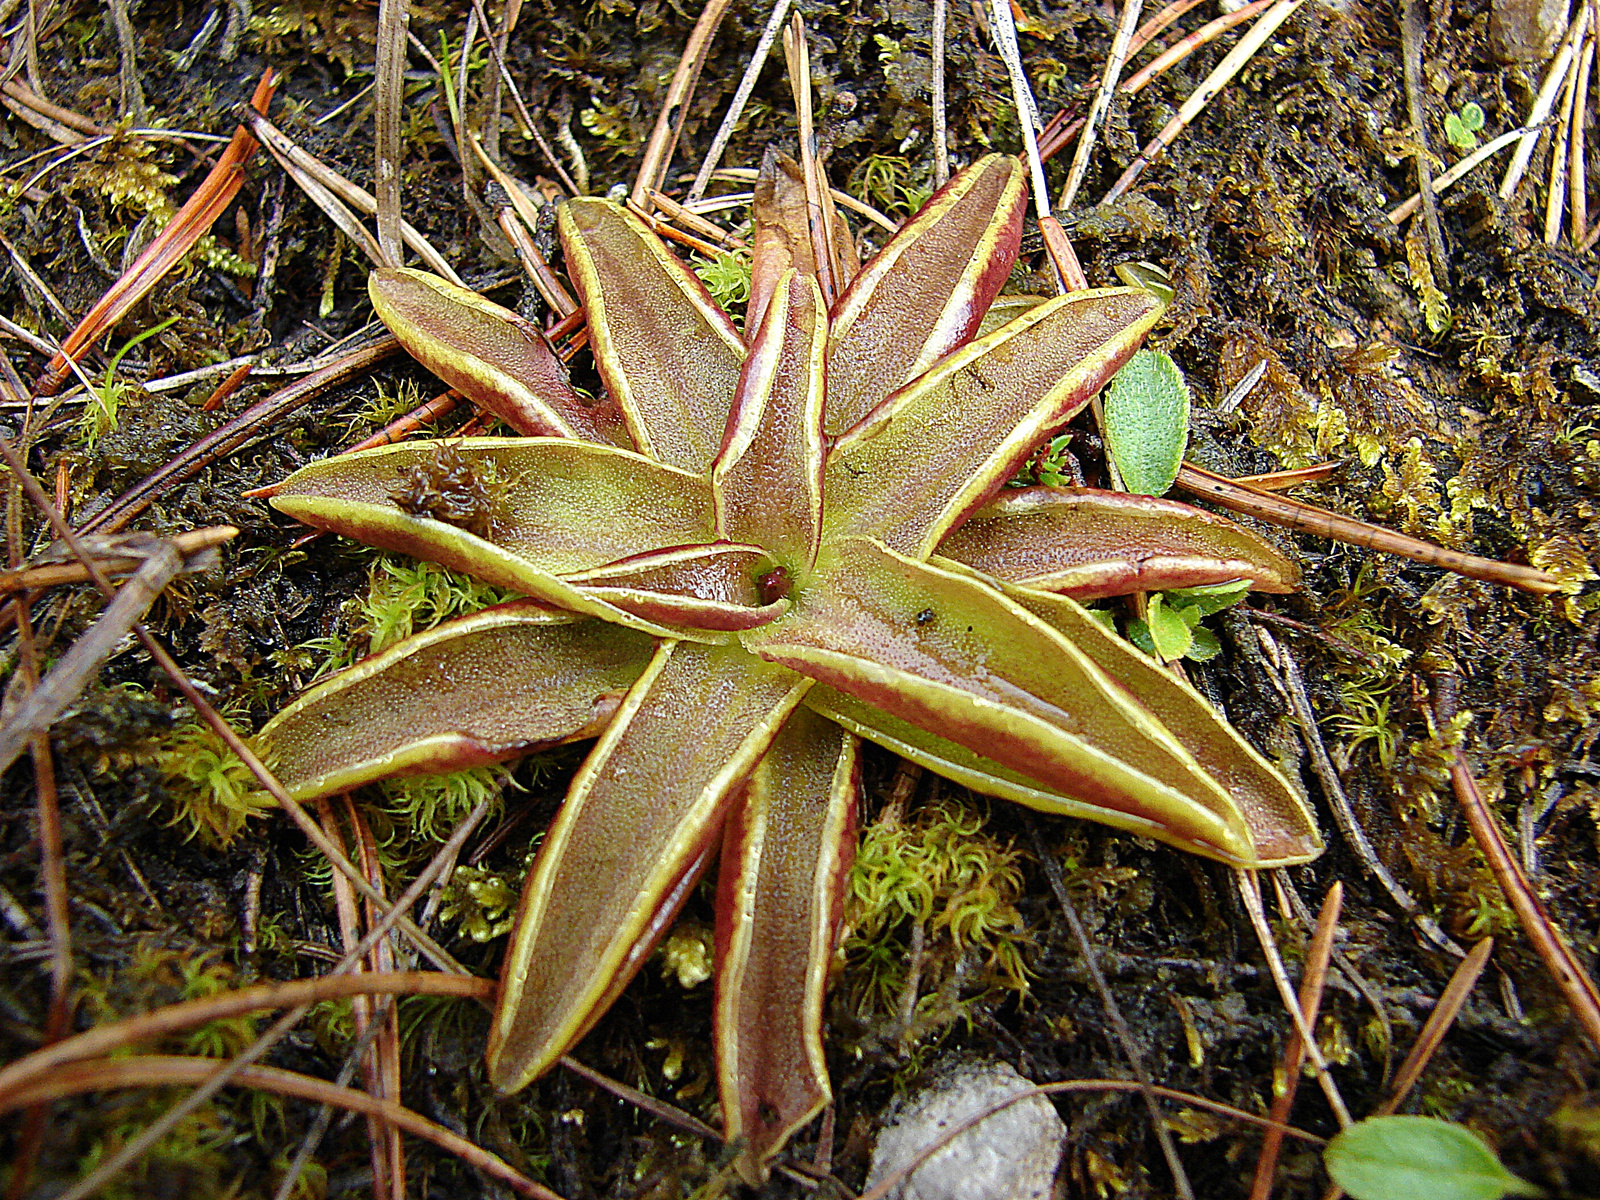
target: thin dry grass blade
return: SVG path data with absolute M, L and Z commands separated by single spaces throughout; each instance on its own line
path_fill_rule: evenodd
M 1186 463 L 1180 469 L 1175 486 L 1227 508 L 1261 518 L 1283 526 L 1352 545 L 1381 550 L 1473 578 L 1504 585 L 1543 595 L 1561 590 L 1561 584 L 1554 576 L 1538 568 L 1492 560 L 1451 550 L 1295 500 L 1255 489 Z
M 1370 873 L 1388 893 L 1398 908 L 1409 916 L 1423 934 L 1441 950 L 1458 957 L 1463 953 L 1386 866 L 1367 837 L 1328 754 L 1297 663 L 1292 654 L 1280 647 L 1267 630 L 1258 629 L 1256 635 L 1262 651 L 1278 674 L 1268 676 L 1293 713 L 1316 774 L 1346 842 Z
M 1306 1027 L 1314 1030 L 1324 989 L 1342 902 L 1343 884 L 1336 880 L 1327 893 L 1308 947 L 1299 992 L 1299 1004 Z M 1297 1029 L 1286 1044 L 1281 1064 L 1282 1088 L 1275 1096 L 1268 1116 L 1273 1122 L 1286 1123 L 1293 1105 L 1306 1052 L 1303 1042 Z M 1249 1200 L 1268 1200 L 1283 1135 L 1275 1127 L 1265 1132 Z M 1279 897 L 1280 909 L 1287 914 L 1290 906 L 1283 894 L 1280 873 L 1273 872 L 1273 881 Z
M 375 186 L 378 241 L 387 265 L 400 266 L 404 261 L 400 238 L 401 202 L 401 117 L 403 76 L 406 64 L 407 0 L 379 0 L 375 76 Z
M 160 643 L 142 625 L 136 624 L 132 630 L 150 655 L 200 717 L 218 735 L 314 845 L 370 899 L 384 904 L 355 866 L 335 849 L 301 806 L 292 799 L 277 780 L 225 719 L 214 709 Z M 80 536 L 67 525 L 62 515 L 30 473 L 10 440 L 0 436 L 0 455 L 22 487 L 30 502 L 46 517 L 53 531 L 65 542 L 107 600 L 115 600 L 116 590 L 95 564 Z M 385 909 L 384 922 L 394 922 L 439 969 L 464 974 L 468 972 L 403 913 Z
M 832 222 L 833 205 L 824 198 L 829 189 L 816 155 L 808 45 L 803 17 L 795 12 L 784 35 L 784 47 L 791 90 L 795 101 L 799 133 L 800 162 L 805 186 L 809 230 L 818 283 L 826 306 L 830 308 L 845 285 Z
M 728 108 L 686 197 L 686 204 L 692 205 L 703 197 L 713 174 L 718 166 L 769 55 L 773 44 L 779 37 L 793 0 L 778 0 L 762 32 Z M 937 58 L 935 62 L 936 82 L 940 68 Z
M 1297 10 L 1305 0 L 1278 0 L 1277 4 L 1261 16 L 1258 20 L 1182 105 L 1179 111 L 1133 161 L 1101 201 L 1105 204 L 1112 203 L 1132 185 L 1147 166 L 1181 134 L 1210 101 L 1239 71 L 1285 20 Z
M 1202 46 L 1208 44 L 1224 33 L 1248 21 L 1278 1 L 1276 0 L 1253 0 L 1249 4 L 1217 18 L 1198 29 L 1170 47 L 1122 84 L 1121 89 L 1125 94 L 1133 95 Z
M 29 741 L 34 771 L 40 867 L 39 871 L 50 949 L 50 998 L 44 1033 L 45 1045 L 58 1041 L 68 1032 L 71 1016 L 68 997 L 73 973 L 72 947 L 64 848 L 53 754 L 48 736 L 38 732 Z M 18 1134 L 7 1200 L 18 1200 L 25 1195 L 42 1145 L 49 1113 L 47 1104 L 29 1107 Z M 16 604 L 20 678 L 29 694 L 37 689 L 41 677 L 26 597 Z M 20 550 L 20 527 L 12 522 L 10 556 L 15 562 Z
M 691 33 L 662 103 L 662 107 L 643 154 L 631 195 L 634 204 L 643 209 L 649 204 L 650 192 L 662 189 L 673 156 L 682 123 L 687 116 L 690 99 L 717 29 L 732 0 L 708 0 Z
M 365 215 L 374 215 L 377 210 L 376 198 L 307 152 L 264 117 L 247 114 L 246 124 L 295 182 L 378 265 L 401 265 L 381 262 L 383 256 L 378 244 L 350 211 L 351 207 Z M 400 238 L 423 262 L 427 269 L 460 285 L 461 279 L 440 253 L 408 222 L 401 220 Z
M 0 595 L 9 595 L 19 591 L 36 590 L 83 581 L 89 578 L 87 570 L 80 564 L 69 562 L 52 562 L 0 571 Z M 125 538 L 96 539 L 89 545 L 98 565 L 108 577 L 134 573 L 145 562 L 150 544 L 150 534 L 135 534 Z M 237 536 L 237 527 L 217 526 L 176 535 L 169 541 L 187 561 Z
M 1591 13 L 1587 6 L 1581 6 L 1576 17 L 1571 21 L 1524 123 L 1527 132 L 1523 134 L 1500 187 L 1499 194 L 1502 200 L 1509 200 L 1531 161 L 1541 132 L 1571 65 L 1576 45 L 1582 40 Z
M 1397 1073 L 1389 1096 L 1370 1115 L 1379 1116 L 1393 1114 L 1407 1096 L 1451 1026 L 1488 962 L 1494 946 L 1493 938 L 1484 938 L 1474 945 L 1465 958 L 1459 963 L 1421 1030 L 1410 1052 Z
M 77 639 L 21 704 L 9 714 L 0 730 L 0 773 L 7 769 L 37 736 L 43 736 L 53 722 L 77 696 L 165 588 L 184 568 L 184 558 L 169 541 L 156 546 L 130 579 L 126 581 L 92 627 Z
M 1206 0 L 1174 0 L 1145 23 L 1135 35 L 1129 48 L 1129 56 L 1136 54 L 1173 23 Z
M 1383 1116 L 1392 1114 L 1404 1100 L 1447 1032 L 1487 963 L 1493 947 L 1493 939 L 1486 938 L 1477 943 L 1457 967 L 1435 1006 L 1395 1079 L 1390 1096 L 1376 1107 L 1369 1116 Z M 1337 1200 L 1346 1193 L 1336 1185 L 1330 1185 L 1323 1194 L 1323 1200 Z
M 82 523 L 80 532 L 112 532 L 122 527 L 166 491 L 190 479 L 213 462 L 267 431 L 277 422 L 328 389 L 342 384 L 402 349 L 396 339 L 387 336 L 362 349 L 353 352 L 266 397 L 199 440 Z
M 181 260 L 196 241 L 207 232 L 238 192 L 243 182 L 243 171 L 257 147 L 256 139 L 241 125 L 213 169 L 172 220 L 90 310 L 51 359 L 35 387 L 39 395 L 54 395 L 70 375 L 69 359 L 74 360 L 103 333 L 111 328 Z M 278 84 L 276 75 L 269 70 L 262 76 L 251 99 L 251 108 L 264 113 Z
M 1438 195 L 1457 182 L 1469 172 L 1530 132 L 1526 127 L 1507 132 L 1493 139 L 1443 173 L 1434 180 L 1434 195 Z M 1386 214 L 1391 223 L 1398 225 L 1417 211 L 1421 204 L 1421 194 L 1415 194 Z
M 229 1083 L 332 1105 L 354 1113 L 374 1115 L 413 1135 L 429 1141 L 533 1200 L 561 1200 L 560 1196 L 513 1169 L 495 1155 L 400 1104 L 280 1068 L 251 1066 L 241 1068 Z M 188 1086 L 203 1084 L 216 1065 L 214 1061 L 180 1056 L 147 1055 L 113 1060 L 92 1060 L 69 1067 L 48 1081 L 41 1081 L 22 1091 L 0 1095 L 0 1111 L 89 1092 L 122 1088 Z
M 1589 41 L 1585 38 L 1572 68 L 1568 71 L 1563 88 L 1560 109 L 1561 114 L 1552 143 L 1543 237 L 1546 245 L 1553 246 L 1559 239 L 1568 188 L 1569 149 L 1574 133 L 1574 119 L 1577 97 L 1576 84 L 1582 69 L 1582 64 L 1587 62 Z
M 1100 969 L 1098 959 L 1062 877 L 1059 864 L 1045 847 L 1032 815 L 1024 811 L 1024 819 L 1036 857 L 1045 870 L 1052 891 L 1067 920 L 1084 963 L 1135 1077 L 1152 1122 L 1152 1127 L 1172 1176 L 1174 1193 L 1181 1200 L 1192 1200 L 1193 1192 L 1164 1116 L 1157 1101 L 1157 1095 L 1137 1043 Z
M 1571 245 L 1578 248 L 1587 236 L 1586 134 L 1589 121 L 1589 81 L 1600 41 L 1600 28 L 1596 27 L 1591 3 L 1591 29 L 1586 47 L 1581 55 L 1576 92 L 1577 102 L 1576 117 L 1571 126 L 1568 173 L 1570 191 L 1571 233 Z
M 69 1063 L 106 1056 L 214 1021 L 360 995 L 426 995 L 491 1001 L 497 985 L 494 979 L 437 971 L 410 971 L 406 972 L 327 975 L 314 978 L 255 985 L 172 1005 L 95 1027 L 45 1047 L 0 1068 L 0 1098 L 32 1084 Z
M 199 1086 L 98 1164 L 90 1174 L 63 1192 L 59 1200 L 86 1200 L 153 1148 L 184 1119 L 280 1042 L 309 1013 L 309 1005 L 298 1006 L 285 1013 L 243 1050 L 223 1063 L 205 1062 Z M 365 956 L 398 925 L 443 869 L 454 861 L 460 848 L 489 811 L 489 800 L 481 801 L 465 819 L 391 908 L 354 867 L 348 875 L 383 912 L 360 942 L 332 968 L 332 975 L 358 971 Z M 349 860 L 340 854 L 328 856 L 335 865 Z M 319 829 L 319 847 L 332 845 Z M 306 823 L 313 829 L 318 828 L 308 818 Z
M 1101 83 L 1087 116 L 1058 206 L 1062 211 L 1070 208 L 1085 175 L 1095 139 L 1098 124 L 1108 108 L 1129 54 L 1135 26 L 1142 12 L 1142 0 L 1124 0 L 1118 27 L 1106 64 Z
M 6 104 L 14 112 L 19 112 L 19 108 L 25 108 L 38 115 L 86 137 L 104 137 L 113 132 L 74 110 L 53 103 L 38 95 L 17 79 L 9 79 L 0 85 L 0 93 L 19 107 Z
M 1258 871 L 1238 869 L 1234 871 L 1239 891 L 1285 1008 L 1289 1012 L 1302 1045 L 1315 1067 L 1318 1080 L 1341 1128 L 1351 1124 L 1351 1117 L 1328 1067 L 1326 1059 L 1294 994 L 1262 903 Z

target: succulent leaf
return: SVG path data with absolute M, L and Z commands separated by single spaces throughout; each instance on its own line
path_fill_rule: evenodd
M 1086 600 L 1146 591 L 1193 587 L 1239 579 L 1248 580 L 1254 590 L 1289 593 L 1299 582 L 1299 569 L 1263 539 L 1229 520 L 1178 502 L 1111 491 L 1038 486 L 1005 491 L 944 538 L 937 552 L 1003 581 Z
M 838 559 L 819 561 L 819 581 L 800 594 L 788 615 L 741 637 L 751 652 L 816 679 L 1087 803 L 1149 818 L 1200 846 L 1239 862 L 1253 859 L 1250 831 L 1227 794 L 1134 695 L 1110 679 L 1072 642 L 973 575 L 916 561 L 869 539 L 853 538 L 828 548 Z
M 581 586 L 588 595 L 607 601 L 647 619 L 673 623 L 697 629 L 729 631 L 754 628 L 779 616 L 789 605 L 781 596 L 771 600 L 763 596 L 759 580 L 772 569 L 772 560 L 761 547 L 722 542 L 706 546 L 686 546 L 625 559 L 601 568 L 566 576 L 566 582 Z
M 824 993 L 855 843 L 855 811 L 859 786 L 858 740 L 841 728 L 802 708 L 791 716 L 752 775 L 725 828 L 717 902 L 716 1043 L 726 1137 L 746 1143 L 737 1164 L 746 1181 L 755 1186 L 765 1179 L 765 1161 L 832 1099 L 820 1027 Z
M 810 684 L 784 668 L 756 663 L 737 648 L 664 641 L 578 773 L 532 867 L 507 953 L 500 998 L 490 1035 L 488 1058 L 490 1077 L 501 1090 L 516 1090 L 547 1069 L 590 1028 L 635 974 L 691 885 L 690 874 L 719 836 L 727 807 Z
M 1306 861 L 1321 843 L 1300 795 L 1193 691 L 1111 634 L 1068 597 L 1242 580 L 1272 591 L 1294 587 L 1295 567 L 1250 533 L 1183 504 L 1079 489 L 1002 490 L 1015 471 L 1113 375 L 1161 315 L 1162 301 L 1136 288 L 994 303 L 1017 251 L 1025 192 L 1022 164 L 993 155 L 956 176 L 860 272 L 828 314 L 813 272 L 810 209 L 796 175 L 776 160 L 759 183 L 748 347 L 689 271 L 636 216 L 599 199 L 569 201 L 558 218 L 569 272 L 582 300 L 608 404 L 588 406 L 571 391 L 536 331 L 497 307 L 413 272 L 384 272 L 372 283 L 375 300 L 423 362 L 550 437 L 408 444 L 316 463 L 283 484 L 274 505 L 305 522 L 444 564 L 529 596 L 408 640 L 310 691 L 264 729 L 261 741 L 302 797 L 402 771 L 443 769 L 599 733 L 537 857 L 510 942 L 488 1055 L 494 1084 L 513 1091 L 546 1070 L 588 1030 L 627 984 L 720 846 L 716 1043 L 726 1129 L 746 1181 L 829 1099 L 820 1017 L 843 877 L 852 856 L 858 734 L 976 789 L 1046 811 L 1088 817 L 1242 867 Z
M 570 386 L 565 369 L 537 328 L 510 310 L 423 270 L 386 268 L 372 271 L 367 288 L 376 313 L 412 356 L 440 378 L 522 434 L 582 438 L 607 444 L 625 444 L 628 439 L 617 410 L 610 405 L 587 401 Z
M 731 321 L 711 299 L 696 276 L 634 215 L 603 200 L 577 197 L 561 207 L 558 224 L 571 279 L 583 304 L 598 369 L 640 452 L 670 465 L 694 472 L 704 471 L 719 451 L 745 348 Z
M 759 331 L 754 333 L 734 401 L 722 450 L 712 469 L 719 533 L 730 539 L 758 542 L 790 569 L 809 568 L 816 557 L 822 514 L 824 359 L 828 326 L 820 290 L 814 278 L 791 270 L 778 283 Z
M 1019 247 L 1026 194 L 1025 173 L 1018 159 L 990 154 L 957 174 L 866 264 L 834 306 L 831 318 L 827 412 L 828 431 L 835 435 L 851 427 L 892 392 L 919 375 L 952 350 L 969 341 L 1010 272 Z
M 880 537 L 893 548 L 925 558 L 943 537 L 998 492 L 1042 441 L 1074 416 L 1135 349 L 1163 310 L 1149 293 L 1131 288 L 1083 291 L 1042 303 L 997 331 L 956 351 L 868 414 L 836 443 L 826 465 L 826 538 L 857 534 Z
M 406 516 L 407 493 L 431 486 L 448 490 L 457 482 L 441 478 L 438 465 L 447 451 L 475 478 L 485 499 L 484 540 L 550 574 L 574 573 L 663 547 L 716 540 L 711 491 L 703 477 L 672 469 L 632 452 L 568 439 L 530 438 L 464 438 L 446 443 L 411 442 L 327 458 L 300 469 L 282 483 L 271 503 L 291 517 L 365 541 L 374 509 L 388 510 L 389 518 Z M 433 533 L 447 540 L 453 554 L 458 543 L 434 525 L 406 527 L 409 544 L 420 545 Z M 418 557 L 434 559 L 431 553 L 407 549 Z
M 1311 860 L 1324 847 L 1314 818 L 1302 797 L 1195 689 L 1116 636 L 1072 599 L 1014 586 L 1004 586 L 1005 594 L 1069 639 L 1107 675 L 1127 689 L 1189 749 L 1210 777 L 1222 786 L 1250 830 L 1259 865 L 1280 865 Z
M 441 772 L 503 760 L 562 743 L 595 736 L 606 726 L 623 695 L 649 661 L 654 645 L 647 636 L 523 600 L 480 611 L 410 638 L 314 686 L 271 720 L 257 736 L 257 744 L 293 797 L 306 799 L 397 775 Z

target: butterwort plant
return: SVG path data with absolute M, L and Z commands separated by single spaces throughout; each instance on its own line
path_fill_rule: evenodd
M 515 1091 L 551 1068 L 598 1020 L 632 978 L 713 859 L 717 860 L 715 1043 L 725 1133 L 748 1180 L 830 1099 L 822 1035 L 823 994 L 854 844 L 863 737 L 976 791 L 1134 832 L 1239 867 L 1302 863 L 1322 849 L 1314 822 L 1298 792 L 1191 688 L 1103 627 L 1078 601 L 1133 591 L 1243 580 L 1268 591 L 1292 590 L 1295 567 L 1238 525 L 1170 501 L 1103 491 L 1006 485 L 1141 345 L 1163 303 L 1140 288 L 1094 289 L 1008 308 L 1016 319 L 984 323 L 1019 250 L 1026 172 L 1014 158 L 990 155 L 952 178 L 826 306 L 804 236 L 770 175 L 759 195 L 751 297 L 742 335 L 686 266 L 641 221 L 607 200 L 571 199 L 558 215 L 566 268 L 582 302 L 603 397 L 579 395 L 538 328 L 478 295 L 416 270 L 375 271 L 369 289 L 379 316 L 419 361 L 525 436 L 408 443 L 327 459 L 291 475 L 272 504 L 314 526 L 439 563 L 527 597 L 442 625 L 378 653 L 301 695 L 258 736 L 291 792 L 305 798 L 395 774 L 445 771 L 594 737 L 531 869 L 507 950 L 486 1060 L 494 1084 Z

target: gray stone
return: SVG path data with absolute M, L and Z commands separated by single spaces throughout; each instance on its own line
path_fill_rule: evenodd
M 1067 1128 L 1046 1096 L 1032 1095 L 992 1114 L 965 1132 L 911 1173 L 908 1179 L 888 1193 L 888 1200 L 1049 1200 Z M 1034 1086 L 1006 1063 L 970 1060 L 942 1071 L 922 1089 L 891 1109 L 888 1125 L 879 1136 L 867 1182 L 868 1189 L 909 1163 L 922 1149 L 992 1105 Z
M 1490 50 L 1497 59 L 1506 63 L 1526 63 L 1541 62 L 1549 57 L 1568 22 L 1569 0 L 1492 0 L 1489 33 Z

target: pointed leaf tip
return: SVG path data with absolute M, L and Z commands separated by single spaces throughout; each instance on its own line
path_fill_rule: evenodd
M 605 406 L 586 402 L 569 384 L 566 371 L 537 328 L 517 314 L 476 293 L 426 272 L 407 268 L 381 268 L 369 274 L 368 291 L 376 313 L 409 353 L 430 371 L 523 434 L 582 438 L 607 444 L 626 441 L 618 415 Z

